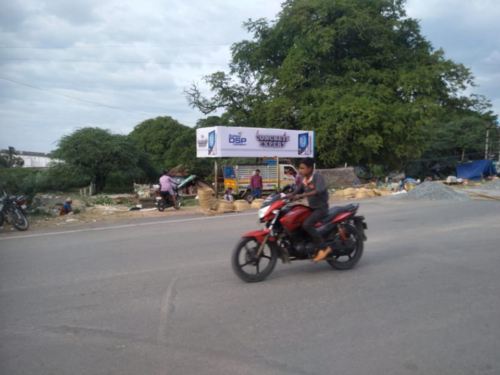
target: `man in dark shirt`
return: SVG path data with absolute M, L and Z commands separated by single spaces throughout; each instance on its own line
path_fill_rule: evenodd
M 252 190 L 253 196 L 253 198 L 261 198 L 263 183 L 262 177 L 260 175 L 260 170 L 256 169 L 255 173 L 251 178 L 250 182 L 250 186 Z
M 299 172 L 303 178 L 302 182 L 291 195 L 296 200 L 306 197 L 308 199 L 309 207 L 313 210 L 310 216 L 304 222 L 302 227 L 310 236 L 318 251 L 316 256 L 313 260 L 316 262 L 323 260 L 330 254 L 331 250 L 330 246 L 325 246 L 325 242 L 322 236 L 316 231 L 315 224 L 327 216 L 329 207 L 328 201 L 329 197 L 325 180 L 323 176 L 314 172 L 314 161 L 310 158 L 305 158 L 300 161 L 299 168 Z

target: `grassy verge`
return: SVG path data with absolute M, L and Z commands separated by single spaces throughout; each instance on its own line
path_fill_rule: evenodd
M 182 206 L 186 207 L 195 206 L 199 206 L 199 201 L 195 199 L 182 199 Z

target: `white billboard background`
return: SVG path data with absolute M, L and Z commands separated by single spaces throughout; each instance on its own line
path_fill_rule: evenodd
M 219 126 L 215 127 L 197 129 L 197 157 L 276 157 L 291 158 L 314 157 L 314 131 L 303 131 L 263 128 L 226 127 Z

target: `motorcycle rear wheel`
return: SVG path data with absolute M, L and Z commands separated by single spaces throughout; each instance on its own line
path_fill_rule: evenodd
M 17 230 L 22 231 L 26 231 L 29 227 L 29 222 L 25 215 L 19 210 L 19 209 L 15 208 L 14 209 L 11 213 L 11 218 L 12 224 Z
M 242 238 L 234 248 L 231 262 L 234 273 L 242 280 L 249 283 L 264 281 L 272 272 L 276 265 L 278 257 L 278 251 L 272 242 L 267 242 L 262 253 L 260 258 L 257 260 L 255 256 L 261 244 L 254 238 Z
M 362 236 L 358 230 L 354 226 L 350 225 L 345 225 L 344 228 L 348 240 L 354 240 L 354 248 L 352 253 L 348 255 L 340 256 L 333 256 L 333 259 L 327 259 L 327 261 L 332 268 L 339 270 L 347 270 L 352 268 L 358 263 L 361 258 L 364 249 L 364 245 Z
M 162 197 L 162 199 L 158 201 L 157 205 L 158 211 L 163 212 L 165 210 L 166 206 L 164 199 Z

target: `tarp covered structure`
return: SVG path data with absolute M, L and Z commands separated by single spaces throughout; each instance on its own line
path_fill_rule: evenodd
M 205 158 L 245 157 L 252 158 L 275 157 L 282 158 L 293 158 L 314 157 L 314 131 L 303 131 L 266 128 L 230 127 L 217 126 L 215 127 L 201 128 L 197 129 L 197 157 Z
M 472 180 L 480 180 L 486 177 L 498 174 L 493 163 L 491 160 L 477 160 L 471 162 L 459 164 L 457 166 L 457 178 L 467 179 Z

